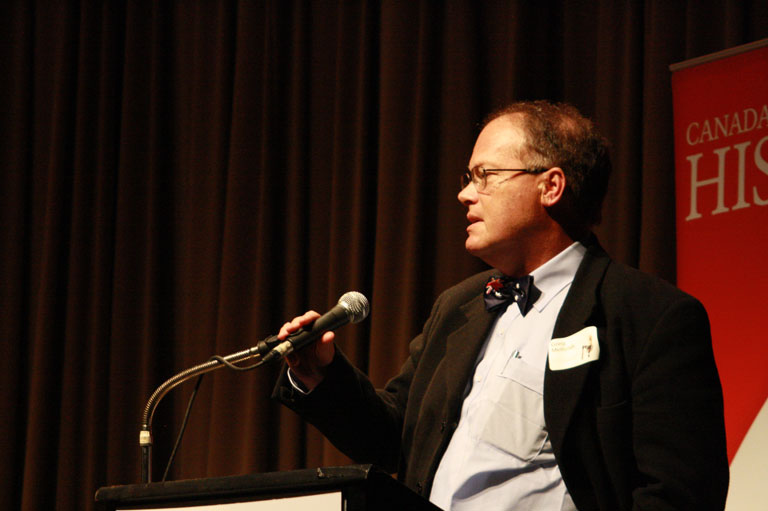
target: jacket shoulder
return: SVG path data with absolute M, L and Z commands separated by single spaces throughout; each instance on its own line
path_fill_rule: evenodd
M 700 305 L 699 301 L 694 297 L 680 289 L 671 283 L 657 276 L 642 271 L 623 263 L 611 260 L 606 270 L 603 285 L 603 294 L 621 299 L 623 301 L 656 303 L 663 306 L 667 306 L 671 303 L 680 301 L 687 302 L 693 302 Z

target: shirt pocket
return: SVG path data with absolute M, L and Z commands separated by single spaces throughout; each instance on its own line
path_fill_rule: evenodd
M 542 375 L 536 369 L 513 356 L 501 373 L 491 377 L 492 382 L 487 397 L 483 399 L 477 413 L 475 430 L 478 436 L 478 440 L 489 444 L 529 463 L 538 463 L 548 461 L 542 454 L 547 443 L 547 435 L 543 411 L 543 397 L 540 391 Z

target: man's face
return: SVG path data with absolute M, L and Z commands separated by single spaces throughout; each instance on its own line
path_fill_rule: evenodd
M 513 117 L 501 117 L 488 123 L 478 137 L 468 166 L 470 170 L 479 166 L 489 171 L 485 188 L 479 192 L 472 182 L 458 194 L 458 200 L 468 208 L 467 217 L 469 222 L 465 246 L 468 251 L 492 266 L 497 268 L 510 266 L 509 262 L 522 261 L 521 252 L 527 249 L 526 242 L 532 239 L 541 228 L 541 216 L 546 214 L 539 198 L 538 175 L 521 172 L 501 172 L 495 175 L 491 169 L 514 169 L 527 167 L 518 157 L 518 149 L 524 141 L 524 135 Z

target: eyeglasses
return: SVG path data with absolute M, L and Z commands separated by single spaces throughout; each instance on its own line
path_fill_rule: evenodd
M 482 167 L 475 167 L 461 175 L 461 188 L 462 190 L 467 187 L 470 183 L 474 184 L 477 191 L 481 191 L 485 189 L 487 185 L 487 177 L 489 174 L 493 174 L 501 172 L 521 172 L 525 173 L 536 174 L 544 172 L 549 169 L 544 168 L 518 169 L 486 169 Z

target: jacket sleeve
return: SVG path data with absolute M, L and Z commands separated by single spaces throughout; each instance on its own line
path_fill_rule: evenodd
M 291 384 L 284 369 L 273 392 L 273 397 L 297 413 L 304 419 L 313 425 L 340 450 L 358 463 L 370 463 L 375 464 L 390 472 L 397 471 L 400 459 L 400 446 L 403 422 L 410 384 L 423 343 L 421 334 L 410 343 L 411 354 L 403 366 L 399 375 L 392 379 L 383 390 L 376 390 L 366 375 L 352 365 L 338 347 L 324 380 L 309 394 L 301 394 Z

